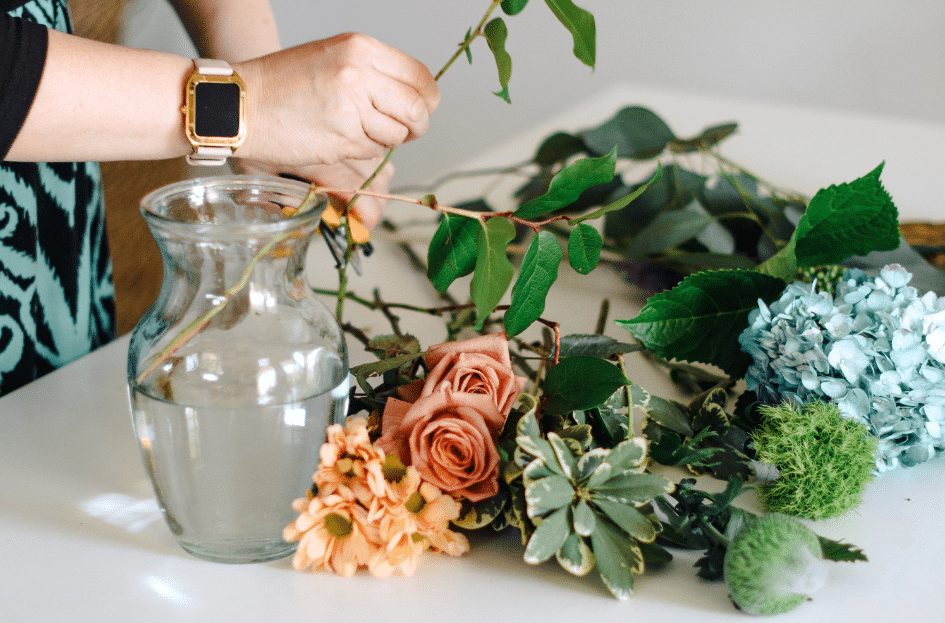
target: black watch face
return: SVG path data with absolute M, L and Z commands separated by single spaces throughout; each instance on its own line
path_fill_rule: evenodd
M 239 85 L 232 83 L 203 82 L 195 85 L 194 133 L 200 137 L 224 137 L 229 138 L 236 137 L 239 133 L 239 115 L 240 89 Z

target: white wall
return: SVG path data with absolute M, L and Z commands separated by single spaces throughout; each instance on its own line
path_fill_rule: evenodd
M 490 93 L 498 89 L 495 66 L 483 40 L 475 42 L 473 66 L 459 62 L 440 81 L 443 100 L 426 137 L 397 151 L 397 184 L 427 181 L 431 172 L 446 171 L 483 149 L 616 83 L 628 81 L 740 97 L 945 122 L 945 3 L 940 0 L 779 0 L 577 0 L 577 4 L 595 13 L 598 31 L 598 66 L 593 73 L 572 57 L 570 37 L 541 0 L 532 0 L 520 15 L 505 18 L 510 31 L 507 47 L 512 57 L 511 107 Z M 435 71 L 448 59 L 468 28 L 474 25 L 487 7 L 487 0 L 346 0 L 342 3 L 313 0 L 271 0 L 285 46 L 346 31 L 362 31 L 412 54 Z M 137 0 L 128 12 L 126 40 L 128 44 L 193 55 L 182 31 L 164 0 Z

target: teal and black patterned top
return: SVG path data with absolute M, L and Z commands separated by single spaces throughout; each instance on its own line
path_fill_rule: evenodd
M 100 169 L 96 163 L 42 163 L 8 162 L 0 160 L 0 395 L 7 393 L 103 345 L 114 337 L 114 289 L 106 236 Z M 66 32 L 72 32 L 66 0 L 34 0 L 15 2 L 0 0 L 0 12 Z M 20 93 L 0 93 L 0 123 L 7 113 L 2 107 L 3 102 Z M 0 82 L 0 90 L 11 87 L 16 81 Z

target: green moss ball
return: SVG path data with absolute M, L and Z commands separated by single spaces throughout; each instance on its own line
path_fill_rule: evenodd
M 726 553 L 724 564 L 724 576 L 732 599 L 739 608 L 751 614 L 766 615 L 779 614 L 792 610 L 811 597 L 826 582 L 826 566 L 818 536 L 797 520 L 783 514 L 769 514 L 751 520 L 735 536 Z
M 834 403 L 812 402 L 796 408 L 788 404 L 761 407 L 762 426 L 752 434 L 758 460 L 777 467 L 780 474 L 777 480 L 759 487 L 759 496 L 766 510 L 795 516 L 815 519 L 839 516 L 860 504 L 866 484 L 873 478 L 878 441 L 863 424 L 842 416 Z

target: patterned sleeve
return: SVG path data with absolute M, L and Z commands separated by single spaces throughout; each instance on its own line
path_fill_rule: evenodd
M 28 113 L 39 84 L 45 62 L 48 39 L 48 33 L 46 28 L 28 20 L 12 17 L 5 13 L 0 13 L 0 162 L 4 159 L 19 131 Z

